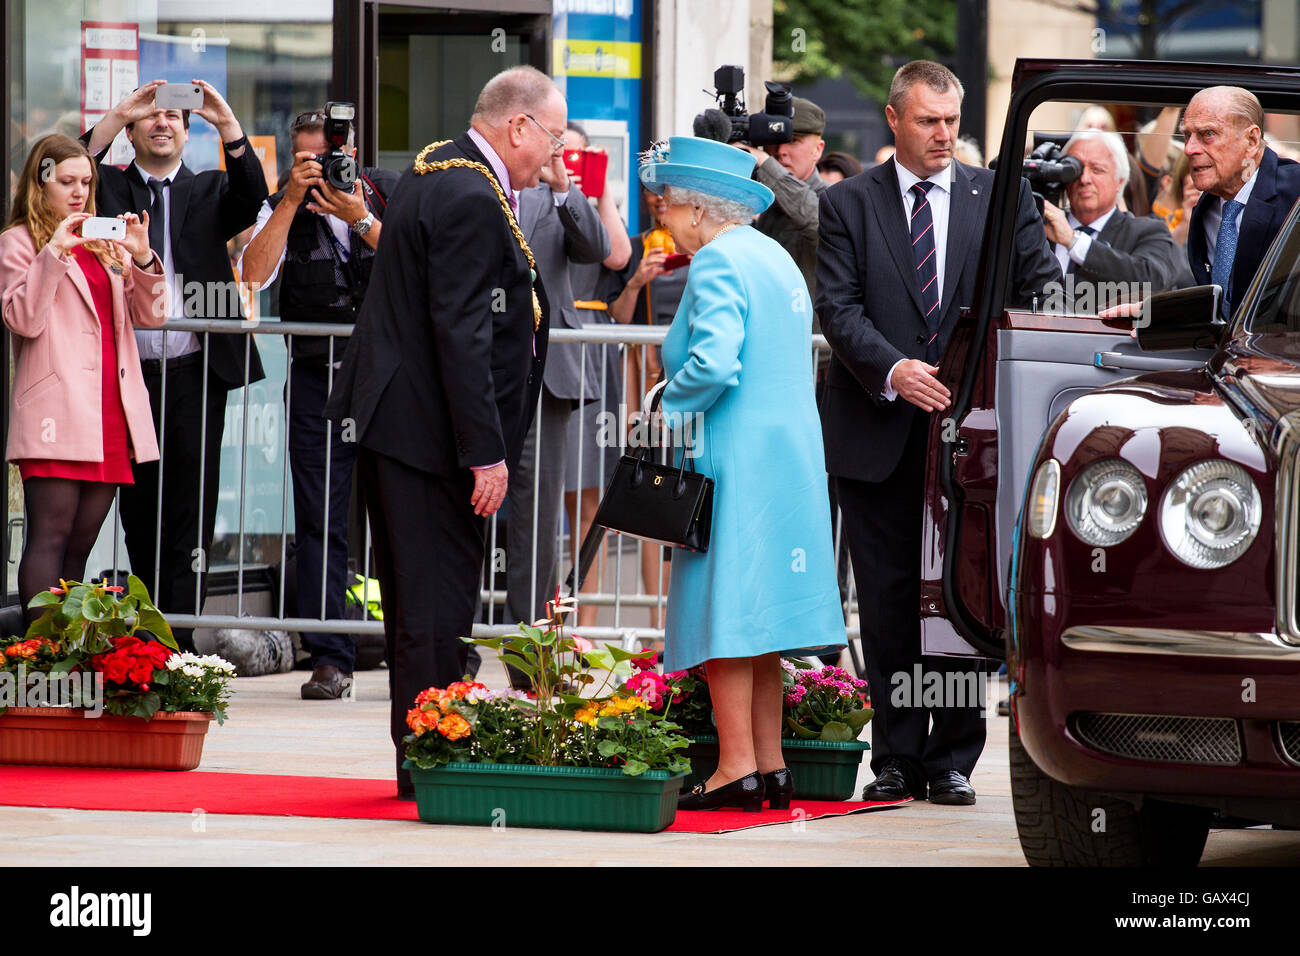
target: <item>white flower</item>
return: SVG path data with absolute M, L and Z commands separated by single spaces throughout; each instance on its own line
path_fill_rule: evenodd
M 178 654 L 172 654 L 165 663 L 166 668 L 170 671 L 174 671 L 182 667 L 184 662 L 182 656 Z
M 182 668 L 182 672 L 186 675 L 197 678 L 202 678 L 206 672 L 203 667 L 195 665 L 186 665 Z

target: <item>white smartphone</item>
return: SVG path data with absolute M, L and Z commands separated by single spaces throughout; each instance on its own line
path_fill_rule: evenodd
M 167 83 L 157 88 L 155 92 L 155 106 L 160 109 L 183 109 L 194 110 L 203 107 L 204 93 L 203 88 L 195 84 L 175 84 Z
M 92 217 L 83 221 L 81 227 L 81 237 L 88 239 L 123 240 L 126 236 L 126 223 L 122 219 L 107 217 Z

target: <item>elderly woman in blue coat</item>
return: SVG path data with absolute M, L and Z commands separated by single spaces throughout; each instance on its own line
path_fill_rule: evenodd
M 773 201 L 771 190 L 750 178 L 756 161 L 748 152 L 704 138 L 673 137 L 640 167 L 640 180 L 669 203 L 663 219 L 679 251 L 693 253 L 690 276 L 662 348 L 665 375 L 661 407 L 669 424 L 682 423 L 679 439 L 698 470 L 715 480 L 711 541 L 707 553 L 675 551 L 667 605 L 665 669 L 675 671 L 705 663 L 719 737 L 718 772 L 678 800 L 680 809 L 710 809 L 734 805 L 756 812 L 767 798 L 775 809 L 788 807 L 793 784 L 781 754 L 782 680 L 779 658 L 782 650 L 844 644 L 845 633 L 835 570 L 821 430 L 815 402 L 811 349 L 811 299 L 799 269 L 782 246 L 750 226 L 753 218 Z

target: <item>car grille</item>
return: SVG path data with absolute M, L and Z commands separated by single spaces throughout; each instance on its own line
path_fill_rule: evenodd
M 1300 722 L 1278 722 L 1277 727 L 1278 741 L 1285 757 L 1293 763 L 1300 764 Z
M 1139 760 L 1210 765 L 1234 765 L 1241 761 L 1242 751 L 1236 721 L 1229 718 L 1214 718 L 1127 714 L 1080 713 L 1072 721 L 1076 736 L 1091 748 L 1113 755 Z

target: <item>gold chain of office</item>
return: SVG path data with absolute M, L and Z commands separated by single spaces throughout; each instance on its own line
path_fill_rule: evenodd
M 419 175 L 455 167 L 475 169 L 484 175 L 496 193 L 511 230 L 527 260 L 530 268 L 530 288 L 532 299 L 534 322 L 534 332 L 538 331 L 542 314 L 540 302 L 535 289 L 532 284 L 536 277 L 536 266 L 534 257 L 502 188 L 495 175 L 481 163 L 463 158 L 455 158 L 431 163 L 425 161 L 425 155 L 451 142 L 450 139 L 429 144 L 417 155 L 414 165 L 414 171 Z

